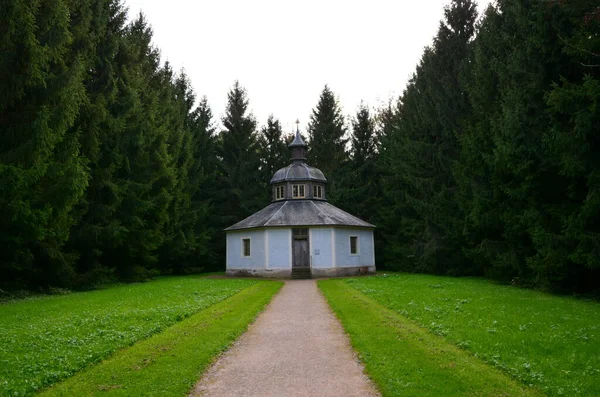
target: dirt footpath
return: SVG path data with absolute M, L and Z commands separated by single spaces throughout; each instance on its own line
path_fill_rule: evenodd
M 246 333 L 211 367 L 196 386 L 191 396 L 258 396 L 262 397 L 275 396 L 344 396 L 380 396 L 365 375 L 353 352 L 341 326 L 317 288 L 315 280 L 290 280 L 286 284 Z

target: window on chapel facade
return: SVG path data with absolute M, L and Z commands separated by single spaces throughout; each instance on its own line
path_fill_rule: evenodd
M 284 186 L 278 186 L 276 187 L 275 188 L 275 199 L 278 200 L 283 199 L 284 197 Z
M 243 245 L 242 248 L 244 257 L 250 257 L 251 252 L 250 251 L 250 239 L 248 238 L 244 238 L 242 241 Z
M 358 237 L 356 236 L 350 236 L 350 254 L 353 255 L 357 255 L 358 253 Z
M 322 187 L 317 185 L 313 186 L 313 198 L 322 198 Z
M 303 185 L 292 185 L 292 197 L 295 198 L 304 198 L 305 196 L 305 185 L 301 184 Z

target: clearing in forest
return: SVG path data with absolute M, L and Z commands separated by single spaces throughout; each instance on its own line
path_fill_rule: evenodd
M 366 397 L 379 395 L 363 372 L 342 328 L 318 290 L 314 280 L 293 280 L 287 282 L 281 291 L 230 351 L 223 355 L 200 381 L 192 395 L 211 397 L 281 397 L 328 396 Z
M 483 279 L 404 274 L 389 274 L 362 278 L 320 281 L 319 285 L 350 336 L 354 347 L 365 364 L 367 371 L 385 395 L 463 395 L 468 392 L 477 395 L 496 395 L 479 392 L 493 386 L 493 379 L 502 374 L 526 388 L 521 393 L 541 393 L 551 396 L 600 396 L 600 355 L 600 306 L 597 302 L 549 294 L 538 291 L 497 284 Z M 490 380 L 475 370 L 484 366 L 495 371 L 483 371 L 491 376 Z M 506 395 L 521 395 L 519 391 Z
M 116 285 L 100 290 L 56 296 L 41 296 L 0 304 L 0 396 L 28 395 L 72 376 L 82 369 L 102 360 L 119 350 L 158 333 L 183 320 L 249 288 L 256 285 L 258 281 L 242 280 L 218 280 L 189 275 L 188 277 L 168 277 L 145 283 Z

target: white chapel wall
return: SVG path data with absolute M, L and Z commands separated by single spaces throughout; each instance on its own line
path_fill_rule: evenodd
M 314 228 L 309 228 L 310 240 L 311 267 L 316 268 L 330 268 L 334 267 L 332 253 L 332 228 L 328 227 L 322 227 Z
M 265 230 L 241 230 L 237 231 L 232 231 L 227 233 L 226 256 L 227 269 L 250 269 L 265 268 L 266 259 L 265 254 Z M 250 256 L 244 258 L 242 248 L 242 240 L 245 238 L 250 238 Z
M 336 267 L 347 267 L 370 266 L 375 266 L 374 259 L 373 234 L 372 230 L 359 228 L 355 229 L 347 228 L 335 228 L 335 249 Z M 350 236 L 358 236 L 358 253 L 354 255 L 350 253 Z
M 292 232 L 290 228 L 274 228 L 274 229 L 266 229 L 268 245 L 268 269 L 291 269 L 291 246 Z

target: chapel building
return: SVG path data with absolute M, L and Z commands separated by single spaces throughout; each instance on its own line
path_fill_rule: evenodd
M 307 164 L 306 155 L 307 146 L 297 130 L 295 138 L 289 146 L 291 153 L 291 164 L 277 171 L 270 181 L 273 197 L 270 205 L 226 229 L 226 275 L 231 276 L 243 276 L 285 278 L 300 278 L 342 276 L 375 273 L 375 261 L 373 232 L 374 226 L 332 205 L 327 202 L 327 180 L 321 171 Z

